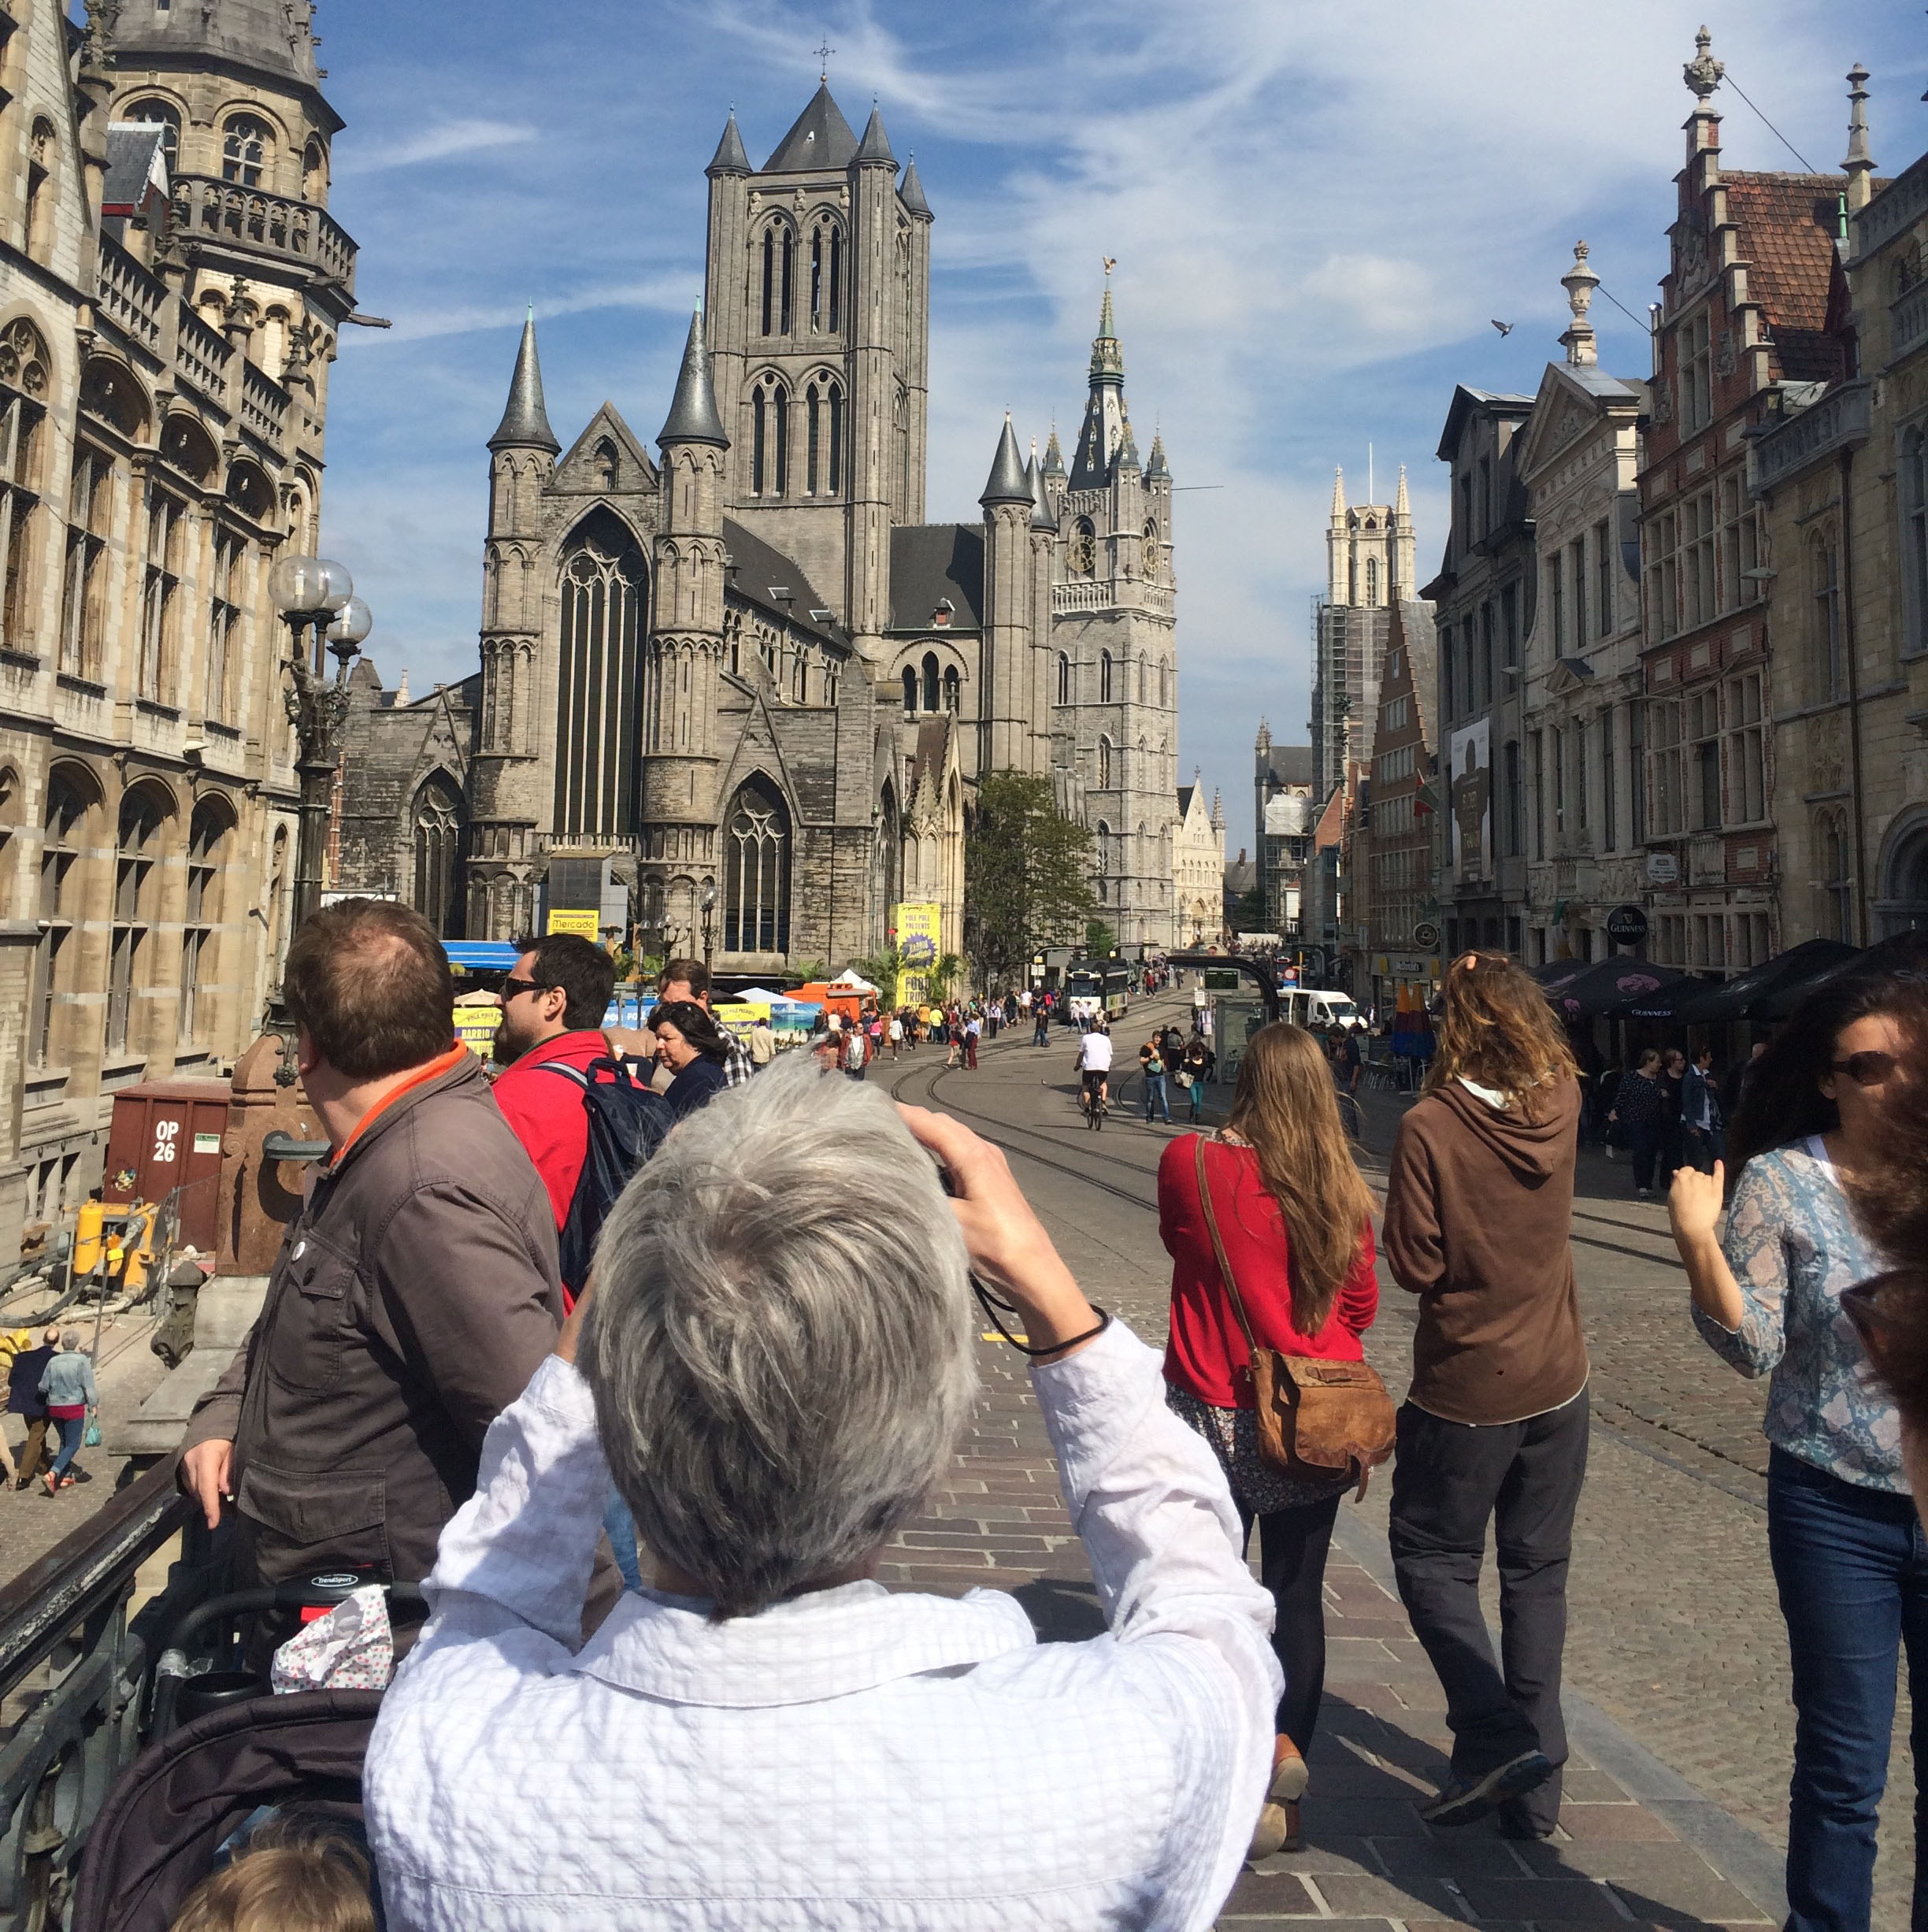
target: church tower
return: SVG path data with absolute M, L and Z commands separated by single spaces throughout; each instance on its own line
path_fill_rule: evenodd
M 732 439 L 725 470 L 727 513 L 800 566 L 866 655 L 879 657 L 889 616 L 889 530 L 922 520 L 926 440 L 930 209 L 913 165 L 902 180 L 879 112 L 873 109 L 861 139 L 851 129 L 824 83 L 761 169 L 751 169 L 732 115 L 710 165 L 707 302 L 721 414 Z
M 979 501 L 984 510 L 984 554 L 983 590 L 984 695 L 980 706 L 980 771 L 1026 770 L 1030 756 L 1031 630 L 1034 595 L 1029 532 L 1034 502 L 1007 411 L 992 469 Z
M 717 705 L 723 648 L 726 555 L 723 536 L 725 474 L 729 446 L 717 406 L 701 314 L 693 316 L 672 406 L 658 437 L 661 454 L 661 527 L 654 541 L 655 617 L 646 661 L 643 724 L 644 896 L 650 900 L 660 886 L 668 925 L 694 933 L 701 923 L 698 901 L 703 885 L 717 884 Z

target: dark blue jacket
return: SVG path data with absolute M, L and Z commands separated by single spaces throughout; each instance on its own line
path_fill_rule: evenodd
M 56 1352 L 51 1346 L 43 1345 L 14 1357 L 9 1376 L 7 1412 L 23 1416 L 30 1420 L 44 1418 L 47 1413 L 46 1405 L 40 1393 L 40 1383 L 47 1364 Z
M 663 1096 L 679 1119 L 697 1110 L 728 1086 L 728 1077 L 722 1064 L 700 1056 L 691 1062 L 677 1074 Z

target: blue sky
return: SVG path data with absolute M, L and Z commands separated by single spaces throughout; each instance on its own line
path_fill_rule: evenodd
M 1307 735 L 1308 605 L 1323 583 L 1323 532 L 1336 463 L 1361 501 L 1370 444 L 1381 498 L 1407 464 L 1424 578 L 1437 567 L 1446 512 L 1436 443 L 1455 382 L 1532 393 L 1567 317 L 1559 278 L 1583 235 L 1604 287 L 1592 307 L 1607 367 L 1645 373 L 1644 315 L 1663 269 L 1689 99 L 1679 73 L 1703 18 L 1733 80 L 1816 169 L 1837 167 L 1845 146 L 1845 72 L 1857 57 L 1871 69 L 1872 148 L 1885 175 L 1928 149 L 1928 38 L 1917 0 L 1622 0 L 1611 9 L 1559 0 L 1390 0 L 1373 10 L 1297 0 L 984 0 L 977 6 L 734 0 L 399 6 L 387 0 L 323 0 L 324 87 L 349 125 L 336 145 L 332 210 L 359 243 L 358 305 L 395 328 L 346 331 L 332 391 L 324 543 L 350 566 L 376 615 L 369 650 L 391 684 L 406 666 L 415 692 L 474 668 L 488 437 L 499 418 L 525 305 L 536 303 L 551 418 L 565 446 L 605 397 L 653 440 L 703 276 L 706 165 L 732 105 L 759 164 L 810 96 L 826 36 L 832 91 L 858 127 L 877 97 L 898 156 L 914 151 L 934 213 L 929 515 L 971 517 L 1007 407 L 1025 437 L 1076 428 L 1107 254 L 1140 447 L 1162 427 L 1177 484 L 1181 775 L 1225 790 L 1232 850 L 1251 841 L 1251 744 L 1261 714 L 1283 741 Z M 1800 166 L 1756 113 L 1725 87 L 1724 161 L 1735 169 Z

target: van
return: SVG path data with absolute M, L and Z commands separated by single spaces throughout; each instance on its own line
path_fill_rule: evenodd
M 1337 992 L 1292 987 L 1281 989 L 1281 1018 L 1292 1023 L 1322 1033 L 1336 1027 L 1348 1030 L 1363 1030 L 1366 1022 L 1348 995 Z

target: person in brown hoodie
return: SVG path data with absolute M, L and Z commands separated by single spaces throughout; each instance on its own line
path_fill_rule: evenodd
M 1412 1382 L 1400 1413 L 1389 1534 L 1402 1601 L 1444 1688 L 1455 1744 L 1448 1781 L 1420 1815 L 1440 1825 L 1463 1825 L 1496 1811 L 1508 1836 L 1545 1837 L 1557 1822 L 1566 1739 L 1559 1706 L 1571 1532 L 1588 1448 L 1587 1363 L 1570 1242 L 1580 1092 L 1571 1051 L 1538 986 L 1504 956 L 1471 953 L 1453 961 L 1446 974 L 1440 1044 L 1423 1095 L 1403 1119 L 1391 1159 L 1382 1251 L 1396 1282 L 1420 1298 Z M 1503 1664 L 1495 1663 L 1479 1599 L 1478 1582 L 1489 1521 L 1493 1521 L 1501 1587 Z

